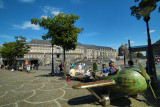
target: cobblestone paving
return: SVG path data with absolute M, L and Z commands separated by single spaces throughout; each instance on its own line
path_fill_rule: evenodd
M 35 71 L 31 71 L 31 73 L 22 72 L 16 71 L 12 72 L 7 70 L 0 70 L 0 107 L 103 107 L 99 104 L 97 99 L 91 94 L 86 90 L 78 90 L 72 89 L 72 85 L 74 85 L 78 83 L 80 83 L 80 81 L 75 81 L 67 82 L 63 80 L 59 80 L 60 77 L 56 76 L 53 77 L 47 76 L 49 72 L 47 71 L 39 71 L 41 70 Z M 111 103 L 110 107 L 114 106 L 121 106 L 146 107 L 150 106 L 145 103 L 146 102 L 136 100 L 132 98 L 119 98 L 121 99 L 116 99 L 111 101 Z

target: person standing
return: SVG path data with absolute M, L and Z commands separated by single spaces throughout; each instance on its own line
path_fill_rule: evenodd
M 72 63 L 72 68 L 74 65 L 74 63 Z
M 135 67 L 132 65 L 134 65 L 133 61 L 130 61 L 129 59 L 128 63 L 128 67 Z
M 56 71 L 55 69 L 56 73 L 58 73 L 58 68 L 59 64 L 57 62 L 56 65 Z
M 81 62 L 78 67 L 80 75 L 81 74 L 82 74 L 81 70 L 82 70 Z
M 59 66 L 60 72 L 61 73 L 63 69 L 62 68 L 62 62 Z
M 39 64 L 38 62 L 36 65 L 36 70 L 38 70 Z
M 83 75 L 84 73 L 84 64 L 82 63 L 81 65 L 82 69 L 81 71 Z

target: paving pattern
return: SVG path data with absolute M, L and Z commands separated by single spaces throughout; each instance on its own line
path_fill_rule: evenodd
M 52 77 L 48 75 L 49 71 L 40 71 L 42 70 L 35 71 L 31 71 L 31 73 L 16 71 L 13 72 L 8 70 L 0 70 L 0 107 L 103 107 L 99 104 L 97 99 L 91 94 L 86 90 L 78 90 L 72 89 L 72 85 L 74 85 L 78 83 L 80 83 L 80 81 L 75 81 L 67 82 L 63 80 L 59 80 L 60 76 L 56 76 Z M 142 101 L 139 101 L 132 98 L 122 98 L 115 100 L 111 101 L 111 107 L 114 106 L 129 106 L 140 107 L 138 106 L 144 107 L 148 107 L 149 105 Z

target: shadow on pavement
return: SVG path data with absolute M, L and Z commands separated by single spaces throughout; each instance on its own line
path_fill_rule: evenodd
M 63 77 L 64 75 L 64 73 L 53 73 L 55 74 L 47 73 L 49 74 L 44 74 L 36 76 L 34 77 L 53 77 L 55 76 L 59 77 Z
M 75 98 L 69 100 L 68 103 L 70 105 L 77 105 L 90 104 L 97 105 L 101 105 L 101 103 L 99 103 L 97 98 L 96 98 L 92 95 L 86 95 L 88 96 L 84 96 Z M 124 97 L 120 97 L 122 98 L 113 99 L 110 101 L 110 105 L 113 106 L 118 106 L 121 107 L 119 106 L 125 107 L 123 106 L 127 107 L 125 106 L 129 107 L 131 104 L 131 103 L 130 99 Z
M 131 103 L 130 99 L 124 97 L 120 97 L 122 98 L 119 98 L 111 100 L 110 105 L 117 106 L 124 106 L 122 107 L 126 106 L 128 107 L 132 104 Z
M 86 95 L 88 96 L 84 96 L 75 98 L 69 100 L 68 103 L 70 105 L 76 105 L 87 104 L 91 104 L 91 103 L 95 105 L 95 104 L 93 103 L 98 102 L 97 97 L 96 99 L 93 95 Z M 100 105 L 101 104 L 97 103 L 96 105 Z

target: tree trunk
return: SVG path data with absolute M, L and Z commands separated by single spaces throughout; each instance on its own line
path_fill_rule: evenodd
M 65 51 L 65 47 L 63 47 L 63 53 L 64 57 L 63 61 L 64 67 L 64 79 L 66 79 L 66 64 Z

